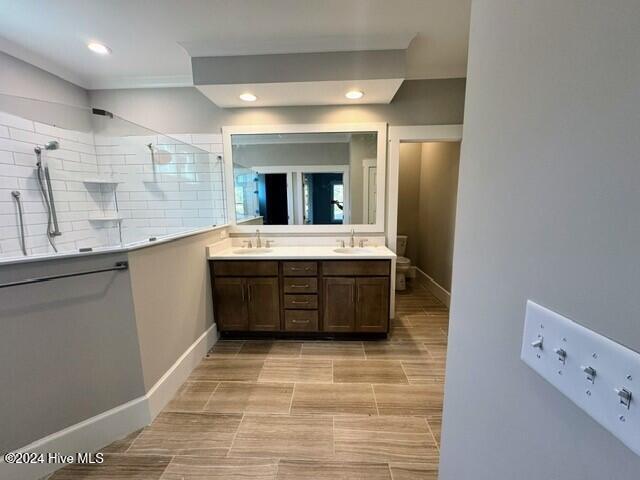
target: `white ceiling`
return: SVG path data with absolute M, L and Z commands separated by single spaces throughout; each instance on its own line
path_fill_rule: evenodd
M 152 0 L 0 0 L 0 49 L 41 67 L 77 84 L 89 89 L 192 85 L 189 51 L 202 55 L 238 55 L 394 48 L 400 39 L 415 35 L 408 49 L 408 78 L 448 78 L 466 76 L 466 67 L 470 0 Z M 85 47 L 89 40 L 102 41 L 114 51 L 109 57 L 96 56 Z
M 404 79 L 376 79 L 372 80 L 346 81 L 325 81 L 303 82 L 269 83 L 222 85 L 199 85 L 195 87 L 221 108 L 286 106 L 305 105 L 332 105 L 364 103 L 369 104 L 381 104 L 390 103 Z M 365 93 L 364 97 L 356 101 L 346 99 L 344 95 L 351 90 L 359 90 Z M 247 102 L 240 100 L 239 95 L 248 91 L 257 96 L 258 100 L 254 102 Z

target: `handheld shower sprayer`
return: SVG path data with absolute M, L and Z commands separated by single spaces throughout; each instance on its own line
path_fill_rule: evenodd
M 47 221 L 47 238 L 53 249 L 56 253 L 58 251 L 53 239 L 62 234 L 59 230 L 55 205 L 48 166 L 43 166 L 42 161 L 42 148 L 37 145 L 34 149 L 36 156 L 36 176 L 47 211 L 48 220 Z M 59 141 L 53 140 L 48 142 L 44 145 L 44 149 L 48 151 L 57 150 L 59 147 Z

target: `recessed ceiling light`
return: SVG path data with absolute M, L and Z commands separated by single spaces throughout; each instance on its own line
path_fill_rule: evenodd
M 242 100 L 248 102 L 253 102 L 257 100 L 257 98 L 254 94 L 250 93 L 244 93 L 239 96 L 239 98 Z
M 105 45 L 97 42 L 90 42 L 87 46 L 89 49 L 95 53 L 102 55 L 107 55 L 111 53 L 111 49 Z
M 352 100 L 356 100 L 361 98 L 365 95 L 362 91 L 356 90 L 351 90 L 345 94 L 345 97 Z

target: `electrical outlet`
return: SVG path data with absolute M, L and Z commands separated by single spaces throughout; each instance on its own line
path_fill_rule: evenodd
M 529 300 L 527 304 L 521 356 L 522 360 L 637 454 L 640 455 L 640 354 L 576 323 L 571 320 Z

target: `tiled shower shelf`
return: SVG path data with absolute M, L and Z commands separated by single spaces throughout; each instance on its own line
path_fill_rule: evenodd
M 123 182 L 106 177 L 89 177 L 91 178 L 86 178 L 82 180 L 85 183 L 97 184 L 110 185 L 117 185 Z
M 88 220 L 92 222 L 104 222 L 121 221 L 124 219 L 122 216 L 114 215 L 109 215 L 107 216 L 90 216 Z

